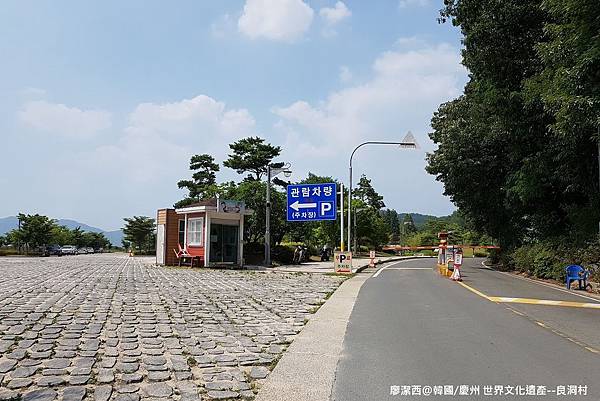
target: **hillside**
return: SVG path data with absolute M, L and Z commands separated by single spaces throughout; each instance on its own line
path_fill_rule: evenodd
M 70 219 L 58 219 L 56 224 L 64 226 L 70 229 L 74 229 L 80 227 L 83 231 L 103 233 L 113 246 L 121 246 L 121 242 L 123 238 L 123 234 L 121 230 L 107 231 Z M 18 228 L 18 219 L 14 216 L 9 216 L 4 218 L 0 218 L 0 236 L 14 229 Z

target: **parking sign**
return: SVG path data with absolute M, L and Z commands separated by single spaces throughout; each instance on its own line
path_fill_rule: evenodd
M 287 221 L 309 221 L 336 220 L 337 210 L 337 197 L 336 192 L 337 188 L 335 183 L 327 183 L 323 184 L 305 184 L 291 185 L 287 186 Z

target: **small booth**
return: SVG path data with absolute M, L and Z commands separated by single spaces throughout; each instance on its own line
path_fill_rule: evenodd
M 197 261 L 199 266 L 243 265 L 243 246 L 244 216 L 253 214 L 251 210 L 246 209 L 244 203 L 239 201 L 221 200 L 217 198 L 202 201 L 177 209 L 159 209 L 157 213 L 157 229 L 156 264 L 161 265 L 176 265 L 180 263 L 181 255 L 187 255 L 193 261 Z

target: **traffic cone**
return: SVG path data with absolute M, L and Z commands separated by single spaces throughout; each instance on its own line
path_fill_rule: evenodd
M 451 280 L 456 281 L 462 281 L 461 275 L 459 266 L 455 265 L 454 268 L 454 270 L 451 276 L 450 277 Z

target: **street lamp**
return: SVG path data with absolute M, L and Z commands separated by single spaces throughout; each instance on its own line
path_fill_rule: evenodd
M 265 255 L 264 264 L 267 266 L 271 266 L 270 232 L 270 213 L 271 209 L 270 198 L 270 193 L 271 179 L 281 173 L 284 173 L 285 177 L 290 177 L 292 173 L 290 169 L 291 163 L 278 163 L 276 164 L 267 166 L 267 178 L 266 201 L 266 212 L 265 223 L 266 227 L 265 232 Z
M 351 243 L 351 212 L 352 190 L 352 171 L 353 167 L 352 165 L 353 157 L 356 151 L 360 148 L 366 145 L 397 145 L 401 148 L 410 149 L 418 149 L 418 145 L 414 137 L 410 131 L 409 131 L 405 137 L 402 142 L 374 141 L 370 141 L 364 142 L 360 144 L 355 148 L 351 154 L 349 161 L 349 181 L 348 204 L 348 220 L 347 239 L 349 247 Z

